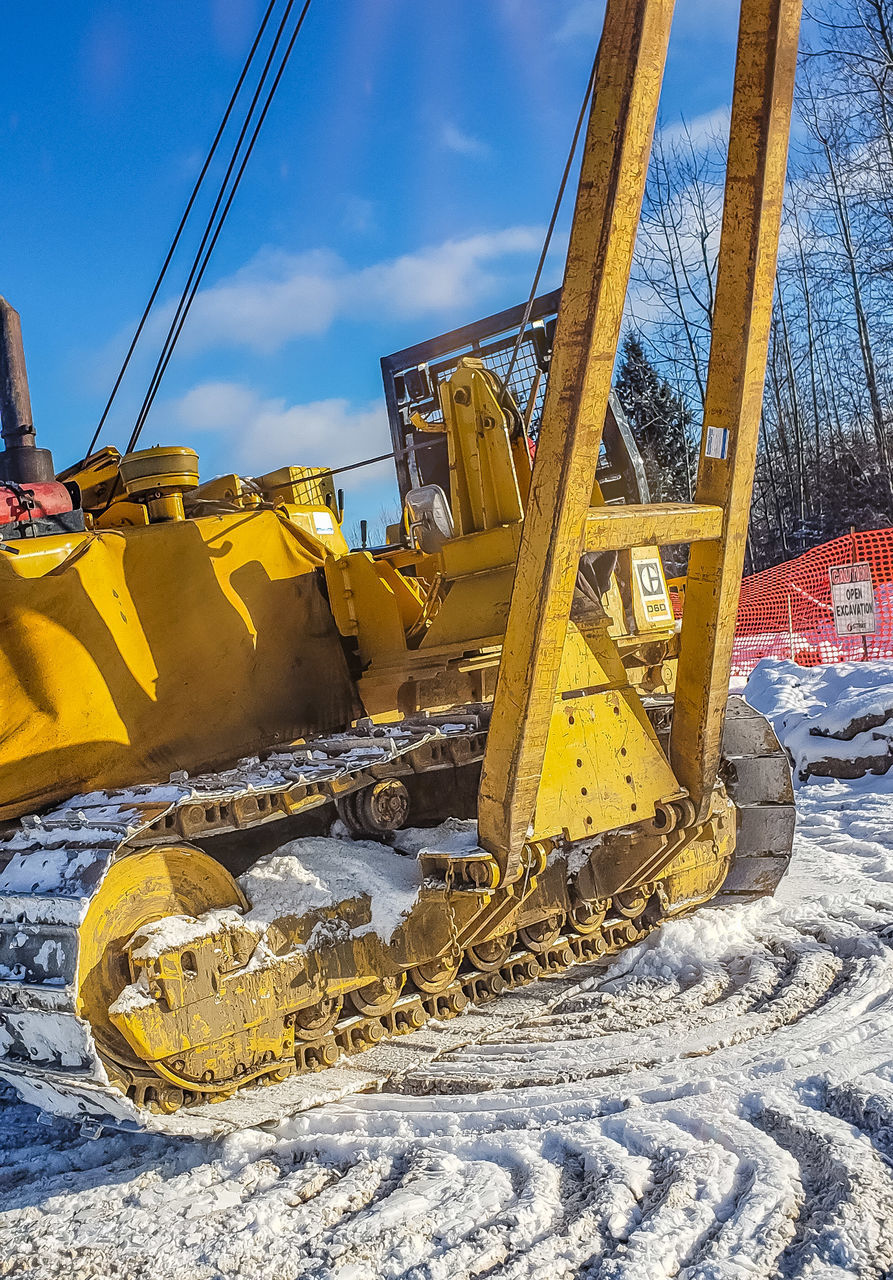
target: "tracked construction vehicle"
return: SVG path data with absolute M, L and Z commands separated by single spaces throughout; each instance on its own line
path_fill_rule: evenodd
M 0 306 L 0 648 L 3 732 L 0 745 L 0 1075 L 50 1111 L 145 1123 L 313 1071 L 535 978 L 630 945 L 666 919 L 713 900 L 727 902 L 772 892 L 789 862 L 794 816 L 788 764 L 765 720 L 726 692 L 752 481 L 787 147 L 799 12 L 791 0 L 744 0 L 705 426 L 695 503 L 652 505 L 610 384 L 673 6 L 653 0 L 608 0 L 563 290 L 522 313 L 504 315 L 383 361 L 404 514 L 383 546 L 348 550 L 331 473 L 297 466 L 251 479 L 229 474 L 202 484 L 190 449 L 100 450 L 60 476 L 35 442 L 17 314 Z M 692 544 L 681 634 L 670 607 L 659 547 Z M 521 334 L 510 380 L 499 362 Z M 528 428 L 541 417 L 534 461 Z

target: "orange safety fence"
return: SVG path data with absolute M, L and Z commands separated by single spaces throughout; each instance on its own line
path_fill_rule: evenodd
M 810 550 L 796 558 L 743 579 L 733 652 L 732 675 L 747 676 L 761 659 L 768 656 L 792 660 L 806 666 L 893 657 L 893 529 L 881 529 L 844 536 Z M 832 608 L 829 568 L 861 562 L 870 564 L 875 604 L 875 634 L 838 637 Z

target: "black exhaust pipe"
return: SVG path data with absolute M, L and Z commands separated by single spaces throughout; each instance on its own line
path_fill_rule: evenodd
M 17 484 L 46 483 L 55 481 L 55 472 L 51 451 L 37 447 L 33 421 L 19 314 L 4 298 L 0 297 L 0 428 L 4 449 L 0 454 L 0 479 Z

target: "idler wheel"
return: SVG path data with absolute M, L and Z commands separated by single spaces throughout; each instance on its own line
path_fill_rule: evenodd
M 467 948 L 467 954 L 473 965 L 482 972 L 492 972 L 500 968 L 512 951 L 515 939 L 514 934 L 508 934 L 498 938 L 485 940 Z
M 529 950 L 535 953 L 540 953 L 552 946 L 560 934 L 563 922 L 563 917 L 557 913 L 519 930 L 519 938 L 522 944 Z
M 570 916 L 570 923 L 575 932 L 585 937 L 596 934 L 600 931 L 606 915 L 606 903 L 599 901 L 584 901 L 574 906 Z
M 78 1014 L 89 1022 L 101 1055 L 109 1064 L 112 1078 L 121 1077 L 114 1064 L 120 1064 L 128 1072 L 138 1067 L 144 1073 L 148 1064 L 140 1060 L 110 1019 L 108 1009 L 132 980 L 126 950 L 127 943 L 142 927 L 168 916 L 199 917 L 208 910 L 229 907 L 244 910 L 248 903 L 227 869 L 203 852 L 190 846 L 170 845 L 125 854 L 110 865 L 91 900 L 79 932 L 78 983 Z
M 334 1028 L 340 1015 L 343 1004 L 342 997 L 326 997 L 314 1005 L 296 1012 L 294 1025 L 295 1035 L 300 1039 L 310 1041 L 326 1035 Z
M 159 1089 L 157 1096 L 157 1104 L 159 1109 L 163 1114 L 172 1115 L 183 1106 L 185 1099 L 184 1090 L 174 1087 Z
M 348 998 L 358 1013 L 369 1016 L 379 1016 L 389 1011 L 394 1005 L 402 992 L 406 979 L 405 972 L 395 976 L 383 977 L 349 993 Z
M 446 956 L 442 956 L 426 964 L 419 965 L 410 970 L 410 975 L 414 984 L 418 990 L 427 994 L 439 994 L 449 988 L 454 981 L 458 973 L 459 964 Z

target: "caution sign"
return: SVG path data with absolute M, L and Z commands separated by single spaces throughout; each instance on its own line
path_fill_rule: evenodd
M 876 630 L 876 615 L 870 563 L 864 562 L 855 564 L 835 566 L 829 568 L 831 594 L 835 628 L 839 637 L 874 634 Z

